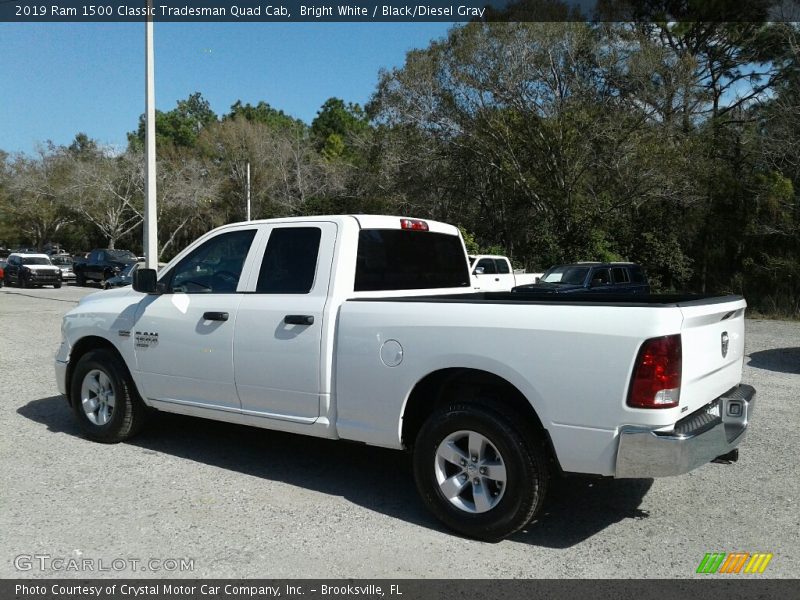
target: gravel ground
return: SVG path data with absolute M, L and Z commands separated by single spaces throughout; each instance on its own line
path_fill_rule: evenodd
M 395 452 L 162 414 L 134 441 L 109 447 L 83 440 L 54 384 L 52 360 L 59 341 L 61 316 L 89 289 L 66 287 L 59 290 L 0 289 L 0 471 L 4 475 L 0 501 L 0 577 L 88 576 L 92 574 L 15 569 L 15 556 L 41 554 L 54 558 L 102 560 L 107 569 L 113 559 L 194 559 L 194 571 L 174 572 L 134 569 L 129 562 L 123 572 L 94 573 L 100 576 L 212 577 L 433 578 L 691 577 L 706 552 L 771 552 L 775 555 L 763 577 L 795 577 L 800 551 L 799 473 L 794 451 L 800 424 L 800 323 L 748 320 L 744 380 L 759 390 L 757 411 L 738 463 L 730 466 L 710 464 L 682 477 L 654 480 L 604 480 L 570 479 L 557 482 L 538 521 L 507 541 L 494 545 L 462 539 L 443 530 L 418 501 L 406 456 Z

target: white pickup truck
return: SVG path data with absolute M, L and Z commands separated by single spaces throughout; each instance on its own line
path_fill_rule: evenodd
M 475 289 L 482 291 L 508 291 L 517 286 L 535 284 L 544 273 L 526 273 L 522 271 L 513 269 L 510 261 L 506 256 L 494 255 L 469 255 L 470 269 L 476 282 Z
M 457 228 L 442 223 L 384 216 L 337 216 L 269 220 L 227 225 L 202 236 L 160 271 L 138 270 L 132 287 L 88 295 L 63 318 L 63 339 L 55 361 L 57 382 L 87 437 L 107 444 L 128 439 L 142 426 L 149 408 L 272 429 L 412 451 L 416 484 L 425 503 L 444 524 L 465 535 L 496 542 L 527 524 L 541 507 L 551 476 L 568 473 L 641 478 L 682 474 L 715 459 L 733 460 L 754 406 L 754 389 L 740 384 L 744 347 L 744 300 L 739 297 L 646 296 L 633 298 L 608 295 L 541 297 L 509 292 L 473 292 L 467 255 Z

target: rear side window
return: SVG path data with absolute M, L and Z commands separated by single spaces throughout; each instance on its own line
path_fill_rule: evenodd
M 497 273 L 502 274 L 509 274 L 510 272 L 507 261 L 503 259 L 496 259 Z
M 308 294 L 313 287 L 317 266 L 321 235 L 321 229 L 317 227 L 285 227 L 275 229 L 271 232 L 259 274 L 256 292 L 272 294 Z
M 633 283 L 644 284 L 645 282 L 645 278 L 642 269 L 639 267 L 632 267 L 630 270 L 631 279 Z
M 466 287 L 471 286 L 469 270 L 459 236 L 423 231 L 366 229 L 360 230 L 354 291 L 369 291 Z
M 622 267 L 613 267 L 612 272 L 613 284 L 623 284 L 629 282 L 628 274 L 626 269 Z

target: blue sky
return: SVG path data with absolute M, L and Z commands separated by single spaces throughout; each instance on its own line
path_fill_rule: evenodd
M 177 101 L 199 90 L 218 114 L 225 113 L 237 99 L 253 103 L 263 100 L 309 123 L 325 100 L 332 96 L 364 104 L 377 84 L 379 69 L 402 65 L 408 49 L 426 47 L 431 40 L 445 36 L 451 23 L 292 23 L 288 24 L 242 23 L 177 24 L 155 23 L 156 103 L 159 110 L 171 110 Z M 106 145 L 124 146 L 127 132 L 136 128 L 138 116 L 144 111 L 144 25 L 139 23 L 66 23 L 62 24 L 0 23 L 0 150 L 33 153 L 37 143 L 50 139 L 57 144 L 68 144 L 77 132 L 84 132 Z

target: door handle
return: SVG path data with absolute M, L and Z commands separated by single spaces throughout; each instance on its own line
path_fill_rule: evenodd
M 212 311 L 208 311 L 203 314 L 203 320 L 220 321 L 227 321 L 229 317 L 229 313 L 225 312 Z
M 314 322 L 314 316 L 310 315 L 286 315 L 284 318 L 284 323 L 288 325 L 312 325 Z

